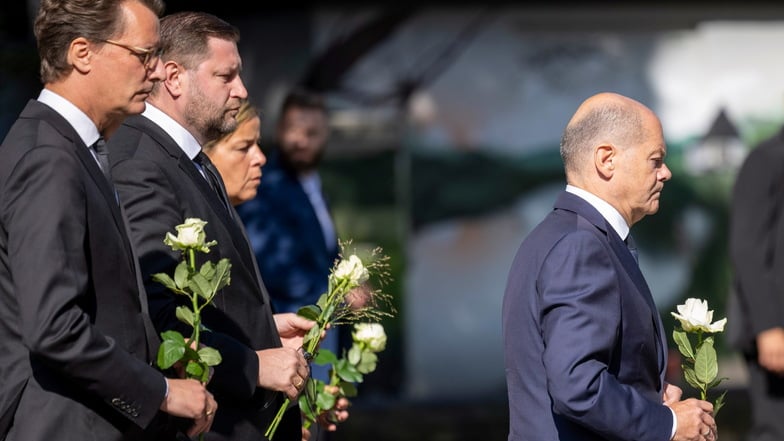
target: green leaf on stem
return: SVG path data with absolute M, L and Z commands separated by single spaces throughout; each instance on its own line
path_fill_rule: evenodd
M 694 356 L 691 343 L 686 332 L 677 329 L 673 331 L 673 338 L 678 348 L 680 353 L 688 359 L 693 360 Z
M 338 377 L 346 381 L 353 382 L 362 382 L 363 380 L 362 374 L 358 372 L 355 366 L 351 364 L 345 359 L 340 359 L 333 367 Z
M 313 321 L 317 321 L 319 318 L 321 312 L 321 308 L 315 305 L 308 305 L 302 307 L 298 309 L 297 314 L 298 315 Z
M 335 404 L 337 397 L 329 393 L 323 392 L 323 388 L 318 394 L 316 398 L 316 404 L 319 409 L 331 409 Z
M 198 273 L 193 274 L 188 284 L 189 288 L 200 297 L 204 299 L 210 299 L 212 296 L 211 285 L 207 279 L 202 275 Z
M 189 361 L 186 366 L 186 371 L 189 377 L 193 379 L 197 379 L 203 383 L 204 383 L 208 380 L 209 372 L 205 364 L 195 361 Z
M 335 363 L 338 359 L 336 355 L 332 351 L 324 349 L 319 349 L 312 362 L 318 365 L 326 365 Z
M 162 342 L 159 348 L 157 359 L 157 366 L 162 369 L 167 369 L 174 365 L 186 353 L 186 345 L 183 337 L 178 331 L 166 331 L 161 334 Z
M 210 280 L 214 280 L 213 292 L 216 292 L 226 286 L 230 284 L 231 280 L 231 264 L 229 258 L 221 258 L 218 263 L 215 270 L 215 278 Z
M 713 339 L 710 338 L 705 339 L 697 350 L 694 369 L 698 381 L 704 386 L 710 383 L 716 378 L 718 371 L 717 355 L 713 345 Z
M 339 384 L 340 390 L 340 394 L 347 397 L 353 397 L 357 396 L 358 392 L 356 387 L 354 383 L 345 381 L 341 381 Z
M 153 280 L 162 284 L 168 289 L 172 291 L 177 291 L 177 287 L 174 281 L 168 274 L 162 273 L 157 273 L 152 276 Z
M 725 402 L 725 398 L 727 391 L 726 389 L 716 400 L 714 404 L 713 416 L 715 419 L 720 409 L 724 406 Z
M 215 272 L 215 265 L 210 261 L 208 261 L 203 264 L 199 270 L 199 273 L 207 279 L 212 280 L 214 276 Z
M 181 290 L 187 287 L 190 273 L 190 269 L 186 261 L 181 261 L 177 266 L 175 270 L 174 277 L 174 281 L 177 287 Z
M 299 406 L 302 412 L 305 419 L 306 420 L 311 422 L 315 422 L 316 416 L 314 411 L 314 407 L 310 405 L 311 400 L 306 393 L 299 396 Z
M 328 299 L 328 292 L 331 292 L 331 281 L 330 283 L 330 287 L 327 293 L 322 294 L 319 298 L 316 305 L 322 310 L 324 309 L 327 303 Z
M 200 360 L 204 363 L 209 366 L 215 366 L 221 363 L 222 358 L 219 352 L 215 349 L 210 347 L 204 346 L 198 350 L 198 355 Z
M 320 339 L 321 330 L 320 326 L 313 326 L 305 335 L 303 339 L 304 347 L 309 347 L 311 342 Z
M 689 366 L 681 365 L 684 374 L 684 378 L 687 382 L 689 384 L 693 387 L 701 390 L 702 386 L 699 381 L 693 368 Z
M 713 381 L 707 386 L 709 389 L 718 386 L 721 382 L 725 380 L 729 380 L 729 378 L 727 377 L 720 377 L 722 378 L 718 378 Z
M 182 306 L 178 306 L 176 309 L 176 317 L 181 321 L 193 327 L 194 327 L 194 316 L 192 311 L 188 307 Z

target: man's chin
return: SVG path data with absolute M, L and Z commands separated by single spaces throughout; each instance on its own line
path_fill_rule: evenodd
M 144 100 L 139 100 L 141 101 L 134 101 L 128 106 L 127 111 L 129 115 L 134 115 L 143 113 L 146 108 L 146 104 Z

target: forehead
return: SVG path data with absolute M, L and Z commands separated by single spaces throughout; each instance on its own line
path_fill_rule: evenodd
M 231 136 L 238 139 L 251 140 L 255 140 L 259 136 L 260 132 L 260 118 L 256 116 L 239 124 Z
M 642 151 L 648 156 L 656 154 L 666 154 L 667 149 L 660 120 L 651 112 L 646 112 L 643 121 L 644 133 L 640 144 L 642 147 Z
M 143 40 L 146 42 L 152 42 L 157 43 L 159 36 L 159 20 L 155 13 L 146 6 L 140 2 L 134 1 L 126 1 L 121 3 L 122 24 L 121 35 Z
M 208 70 L 233 71 L 241 71 L 241 59 L 236 44 L 232 41 L 213 37 L 209 37 L 207 43 L 209 52 L 205 56 L 200 65 L 208 68 Z
M 283 122 L 289 125 L 322 126 L 326 126 L 326 117 L 322 111 L 312 108 L 292 107 L 287 109 L 283 117 Z

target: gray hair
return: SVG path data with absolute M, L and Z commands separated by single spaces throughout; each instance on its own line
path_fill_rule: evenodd
M 596 106 L 588 110 L 585 115 L 569 122 L 562 135 L 560 146 L 560 152 L 567 175 L 579 171 L 587 156 L 598 143 L 610 143 L 622 148 L 633 142 L 641 139 L 644 135 L 644 126 L 639 109 L 625 103 L 609 101 Z

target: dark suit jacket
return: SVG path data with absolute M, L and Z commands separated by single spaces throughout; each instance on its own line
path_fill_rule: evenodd
M 262 182 L 255 198 L 238 206 L 237 210 L 245 226 L 266 285 L 276 311 L 285 312 L 294 312 L 301 306 L 316 303 L 322 293 L 326 293 L 329 273 L 338 254 L 337 242 L 328 248 L 320 223 L 308 197 L 294 172 L 286 168 L 281 162 L 278 150 L 272 150 L 263 169 Z
M 158 330 L 178 329 L 188 337 L 190 330 L 175 318 L 175 307 L 184 303 L 185 297 L 176 295 L 151 279 L 151 275 L 160 272 L 172 274 L 181 257 L 162 242 L 166 232 L 174 232 L 174 227 L 192 216 L 207 221 L 205 231 L 207 239 L 219 242 L 207 256 L 200 252 L 199 261 L 208 259 L 215 262 L 224 257 L 231 260 L 231 283 L 218 294 L 214 301 L 215 308 L 208 308 L 202 311 L 202 321 L 212 332 L 202 333 L 202 343 L 220 350 L 223 360 L 216 368 L 209 387 L 220 405 L 207 440 L 262 440 L 264 432 L 285 398 L 282 394 L 257 388 L 258 360 L 254 351 L 281 346 L 267 296 L 244 232 L 233 211 L 229 212 L 193 163 L 171 137 L 153 122 L 140 115 L 128 119 L 108 143 L 112 165 L 112 176 L 126 211 L 131 227 L 131 236 L 138 251 L 150 306 L 150 313 Z M 300 439 L 298 408 L 286 422 L 282 423 L 275 440 Z
M 107 440 L 152 439 L 140 432 L 154 420 L 167 388 L 162 374 L 148 364 L 148 352 L 154 351 L 156 342 L 148 342 L 145 334 L 135 263 L 121 214 L 113 193 L 96 162 L 71 125 L 47 105 L 30 100 L 0 147 L 0 328 L 0 417 L 7 422 L 13 417 L 8 440 L 96 439 Z
M 784 132 L 779 132 L 750 152 L 737 176 L 732 196 L 730 216 L 730 257 L 734 272 L 735 294 L 730 300 L 728 312 L 728 337 L 735 347 L 756 358 L 756 335 L 765 330 L 784 326 L 784 235 Z
M 502 319 L 510 413 L 510 441 L 555 440 L 613 440 L 668 441 L 672 428 L 672 413 L 662 402 L 663 377 L 666 364 L 666 345 L 659 315 L 646 283 L 628 248 L 597 210 L 582 199 L 564 191 L 556 201 L 555 208 L 524 240 L 512 265 L 504 298 Z

